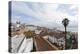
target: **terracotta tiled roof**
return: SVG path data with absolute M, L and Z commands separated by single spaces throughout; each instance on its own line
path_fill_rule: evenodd
M 65 34 L 61 32 L 51 32 L 47 35 L 53 36 L 57 38 L 65 37 Z

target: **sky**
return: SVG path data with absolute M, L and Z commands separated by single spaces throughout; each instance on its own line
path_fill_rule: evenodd
M 36 2 L 38 3 L 34 2 L 27 2 L 13 1 L 11 7 L 11 14 L 12 12 L 11 18 L 12 22 L 17 22 L 15 21 L 19 20 L 23 23 L 30 24 L 34 25 L 41 26 L 49 28 L 56 28 L 60 30 L 64 30 L 64 25 L 63 27 L 62 21 L 64 18 L 68 18 L 69 20 L 68 29 L 67 27 L 68 31 L 77 31 L 78 29 L 78 9 L 77 5 L 73 4 L 62 4 L 48 3 L 42 3 Z

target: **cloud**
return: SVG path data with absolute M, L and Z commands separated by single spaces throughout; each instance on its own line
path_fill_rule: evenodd
M 77 18 L 78 12 L 77 6 L 76 5 L 68 4 L 59 4 L 45 3 L 39 3 L 25 2 L 21 2 L 13 1 L 12 4 L 12 17 L 13 19 L 17 20 L 15 19 L 16 17 L 20 16 L 20 20 L 24 21 L 23 22 L 32 24 L 37 25 L 44 26 L 52 28 L 55 27 L 59 27 L 57 28 L 64 26 L 62 25 L 62 21 L 64 18 L 68 18 L 70 21 L 69 27 L 73 26 L 76 27 L 77 26 L 78 28 L 78 25 L 76 25 L 78 22 Z M 74 23 L 75 21 L 75 25 Z M 14 17 L 15 15 L 15 18 Z

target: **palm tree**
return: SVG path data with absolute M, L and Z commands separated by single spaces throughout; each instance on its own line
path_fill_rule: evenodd
M 66 45 L 67 45 L 66 40 L 67 33 L 66 29 L 67 25 L 68 27 L 69 21 L 66 17 L 64 20 L 63 18 L 62 24 L 63 24 L 65 28 L 65 50 L 67 46 Z

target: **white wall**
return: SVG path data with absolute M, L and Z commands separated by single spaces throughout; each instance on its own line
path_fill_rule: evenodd
M 12 42 L 11 41 L 12 51 L 14 53 L 20 52 L 18 53 L 26 52 L 30 52 L 33 48 L 33 39 L 31 38 L 26 39 L 26 37 L 24 36 L 15 36 L 11 38 Z M 19 47 L 20 43 L 22 45 L 20 47 Z M 22 44 L 21 43 L 22 39 L 23 40 Z M 19 51 L 18 49 L 19 48 Z

